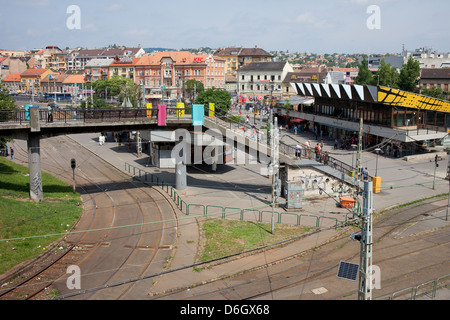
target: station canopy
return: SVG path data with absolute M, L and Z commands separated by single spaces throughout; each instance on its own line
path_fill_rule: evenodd
M 383 105 L 434 111 L 450 113 L 450 102 L 409 92 L 382 86 L 370 86 L 335 84 L 298 83 L 291 83 L 291 85 L 296 91 L 299 96 L 307 97 L 351 100 L 370 103 L 379 103 Z

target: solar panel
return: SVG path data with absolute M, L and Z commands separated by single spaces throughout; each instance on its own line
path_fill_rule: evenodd
M 340 263 L 338 272 L 337 277 L 340 278 L 353 281 L 356 281 L 358 275 L 359 265 L 342 261 Z

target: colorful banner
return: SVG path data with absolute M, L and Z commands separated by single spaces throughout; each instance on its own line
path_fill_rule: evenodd
M 176 108 L 177 106 L 177 112 L 176 110 L 177 117 L 184 117 L 185 115 L 185 107 L 184 103 L 177 103 Z
M 164 126 L 166 125 L 167 113 L 167 105 L 158 105 L 158 126 Z
M 209 103 L 209 117 L 214 117 L 215 115 L 215 104 L 213 103 Z
M 146 114 L 147 118 L 151 118 L 152 116 L 152 103 L 147 103 L 145 104 L 147 109 Z
M 205 109 L 204 105 L 192 105 L 192 110 L 193 126 L 203 126 L 204 116 L 205 112 L 204 107 Z

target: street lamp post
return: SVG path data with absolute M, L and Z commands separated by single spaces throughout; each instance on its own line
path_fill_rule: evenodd
M 376 148 L 375 150 L 377 155 L 376 162 L 376 171 L 375 176 L 378 177 L 378 162 L 379 154 L 382 150 L 380 148 Z

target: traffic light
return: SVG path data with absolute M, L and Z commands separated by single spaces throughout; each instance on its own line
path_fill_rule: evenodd
M 435 161 L 436 167 L 437 169 L 439 167 L 438 160 L 439 162 L 439 158 L 437 154 L 435 157 Z
M 76 160 L 75 159 L 71 159 L 71 168 L 74 170 L 76 167 Z

